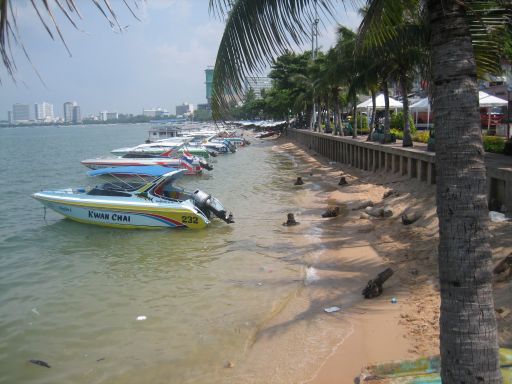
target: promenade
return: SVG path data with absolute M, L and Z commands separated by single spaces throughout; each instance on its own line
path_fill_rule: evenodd
M 420 180 L 429 184 L 436 184 L 435 152 L 427 152 L 427 145 L 422 143 L 414 143 L 414 147 L 404 148 L 400 139 L 396 143 L 386 144 L 366 141 L 367 136 L 360 136 L 356 138 L 336 136 L 330 134 L 294 129 L 288 129 L 288 136 L 300 144 L 334 161 L 368 171 L 378 172 L 386 172 Z M 506 211 L 512 211 L 512 157 L 490 153 L 485 153 L 485 160 L 487 171 L 487 195 L 490 208 L 495 209 L 502 208 Z

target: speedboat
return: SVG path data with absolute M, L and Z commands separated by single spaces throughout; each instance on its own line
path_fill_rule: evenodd
M 203 146 L 208 149 L 216 151 L 218 153 L 222 154 L 231 153 L 229 152 L 234 153 L 236 152 L 236 148 L 234 144 L 227 140 L 222 138 L 218 138 L 214 136 L 208 139 L 202 143 L 202 147 Z
M 167 152 L 174 150 L 174 153 L 181 155 L 185 152 L 188 152 L 194 156 L 201 157 L 208 161 L 210 155 L 207 149 L 201 146 L 188 146 L 187 144 L 190 139 L 178 138 L 174 139 L 165 139 L 150 143 L 141 144 L 134 147 L 125 147 L 112 150 L 111 153 L 117 156 L 124 156 L 129 153 L 141 153 L 155 155 L 161 155 Z
M 203 160 L 197 157 L 193 156 L 189 152 L 184 152 L 180 158 L 169 157 L 171 151 L 158 155 L 154 155 L 143 153 L 128 153 L 122 157 L 112 158 L 103 158 L 87 159 L 80 162 L 88 168 L 95 169 L 124 166 L 150 166 L 157 165 L 167 167 L 171 167 L 185 170 L 185 175 L 196 175 L 202 173 L 203 168 L 211 171 L 213 167 Z
M 226 210 L 219 201 L 206 192 L 199 190 L 188 192 L 174 184 L 175 180 L 182 176 L 186 171 L 157 166 L 147 167 L 131 167 L 103 169 L 88 172 L 92 176 L 109 175 L 113 180 L 91 188 L 71 188 L 38 192 L 31 195 L 47 207 L 70 219 L 80 222 L 103 226 L 125 228 L 174 228 L 179 227 L 197 229 L 206 227 L 210 222 L 212 215 L 228 223 L 233 223 L 232 214 L 228 215 Z M 127 176 L 139 178 L 140 180 L 125 179 Z M 151 177 L 154 179 L 148 182 L 144 177 Z

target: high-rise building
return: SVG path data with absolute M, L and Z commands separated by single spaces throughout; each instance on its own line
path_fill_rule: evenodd
M 35 118 L 36 120 L 45 121 L 49 121 L 53 120 L 54 116 L 53 108 L 53 104 L 52 104 L 45 102 L 41 102 L 43 103 L 36 103 L 35 106 Z
M 81 112 L 80 106 L 76 105 L 73 106 L 72 119 L 73 123 L 82 123 Z
M 13 120 L 12 111 L 8 111 L 8 121 L 11 125 L 13 122 Z
M 76 103 L 72 102 L 65 102 L 63 105 L 63 113 L 64 121 L 65 123 L 69 123 L 73 121 L 73 108 Z
M 143 115 L 145 116 L 159 118 L 157 117 L 162 117 L 169 114 L 167 110 L 160 108 L 154 108 L 150 109 L 143 109 Z
M 272 80 L 268 77 L 246 77 L 244 84 L 245 95 L 251 89 L 253 90 L 257 99 L 262 98 L 263 90 L 269 90 L 272 86 Z
M 205 71 L 205 75 L 206 81 L 205 83 L 206 87 L 206 96 L 207 102 L 210 106 L 211 104 L 212 93 L 213 81 L 213 76 L 214 70 L 212 67 L 208 67 Z
M 17 103 L 13 105 L 12 114 L 12 118 L 13 122 L 22 122 L 29 121 L 30 119 L 30 105 L 28 104 L 23 104 Z
M 194 106 L 191 104 L 188 103 L 184 103 L 181 105 L 176 106 L 176 116 L 182 116 L 191 115 L 194 111 Z

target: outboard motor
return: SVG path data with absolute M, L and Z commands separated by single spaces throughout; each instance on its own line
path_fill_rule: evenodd
M 201 167 L 209 171 L 213 170 L 213 165 L 210 165 L 209 163 L 202 160 L 199 160 L 199 165 L 200 163 Z
M 196 206 L 203 211 L 209 219 L 211 212 L 217 217 L 221 219 L 227 223 L 234 223 L 233 219 L 232 214 L 227 215 L 226 209 L 222 205 L 219 200 L 213 197 L 205 192 L 200 190 L 193 191 L 193 200 Z

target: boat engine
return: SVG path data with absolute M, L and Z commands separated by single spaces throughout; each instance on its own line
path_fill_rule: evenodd
M 193 200 L 195 205 L 204 212 L 209 219 L 211 213 L 215 214 L 214 215 L 227 223 L 234 223 L 234 221 L 231 212 L 228 216 L 226 209 L 222 205 L 219 200 L 213 197 L 205 192 L 200 190 L 193 191 Z
M 199 165 L 200 163 L 201 167 L 209 171 L 213 170 L 213 165 L 210 165 L 209 163 L 202 160 L 199 160 Z

